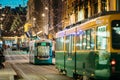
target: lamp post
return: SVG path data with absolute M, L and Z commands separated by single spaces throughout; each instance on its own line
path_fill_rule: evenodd
M 33 28 L 35 31 L 34 32 L 37 37 L 36 25 L 36 19 L 37 18 L 33 17 Z
M 43 15 L 42 16 L 44 23 L 43 29 L 44 33 L 43 34 L 44 38 L 48 38 L 49 30 L 49 5 L 48 5 L 44 7 L 45 12 L 41 14 Z M 48 4 L 49 4 L 49 3 L 48 2 Z
M 36 22 L 36 18 L 34 16 L 33 21 L 33 27 L 37 27 L 35 26 Z
M 47 38 L 49 38 L 49 33 L 50 21 L 50 11 L 51 7 L 50 9 L 51 3 L 50 5 L 50 0 L 48 0 L 48 9 L 49 7 L 48 16 L 48 33 Z

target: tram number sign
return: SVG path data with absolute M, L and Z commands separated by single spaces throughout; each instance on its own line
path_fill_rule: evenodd
M 41 46 L 46 46 L 46 44 L 47 43 L 43 42 L 42 41 Z

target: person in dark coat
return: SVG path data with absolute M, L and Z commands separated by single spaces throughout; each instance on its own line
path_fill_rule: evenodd
M 4 68 L 4 64 L 3 64 L 5 61 L 5 55 L 4 57 L 3 52 L 1 48 L 0 51 L 0 69 L 3 68 Z
M 54 37 L 52 40 L 52 53 L 54 59 L 55 57 L 55 45 L 56 43 Z

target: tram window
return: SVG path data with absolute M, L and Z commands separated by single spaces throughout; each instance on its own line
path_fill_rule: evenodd
M 67 36 L 66 39 L 65 43 L 66 47 L 65 45 L 66 49 L 67 53 L 69 50 L 69 46 L 70 42 L 69 44 L 70 40 L 69 42 L 69 36 Z
M 47 46 L 38 46 L 38 56 L 49 56 L 49 51 L 50 49 L 49 48 L 51 47 Z
M 83 39 L 82 41 L 83 36 L 81 34 L 80 36 L 80 50 L 82 50 L 82 43 Z
M 97 49 L 106 49 L 107 47 L 107 37 L 106 26 L 101 26 L 97 28 Z
M 86 35 L 87 39 L 86 37 L 87 43 L 87 47 L 86 47 L 89 51 L 90 47 L 90 40 L 91 36 L 90 35 L 91 31 L 89 30 L 86 31 Z
M 82 47 L 83 45 L 83 50 L 87 49 L 86 48 L 86 40 L 87 42 L 86 38 L 87 40 L 86 35 L 86 31 L 84 31 L 82 41 L 83 39 Z
M 66 46 L 66 49 L 69 56 L 72 52 L 73 49 L 74 51 L 74 44 L 73 46 L 74 42 L 74 36 L 72 35 L 68 35 L 66 38 L 66 44 L 65 42 Z
M 80 49 L 80 45 L 79 41 L 80 41 L 79 35 L 77 35 L 76 40 L 76 47 L 78 51 Z
M 94 40 L 93 29 L 90 29 L 86 31 L 87 35 L 87 39 L 86 37 L 87 43 L 87 47 L 85 48 L 89 49 L 87 50 L 94 49 Z
M 81 49 L 85 50 L 87 49 L 88 50 L 93 50 L 95 46 L 94 41 L 94 32 L 93 34 L 94 30 L 95 29 L 91 29 L 84 31 L 83 34 L 78 35 L 77 38 L 76 42 L 78 43 L 76 43 L 77 49 L 78 50 L 83 50 Z
M 76 41 L 77 43 L 76 42 L 77 50 L 82 50 L 82 35 L 78 35 L 76 39 Z
M 61 51 L 59 50 L 64 50 L 64 45 L 63 47 L 64 43 L 64 38 L 62 37 L 58 38 L 56 40 L 56 50 Z
M 112 27 L 112 48 L 116 49 L 120 49 L 120 20 L 116 20 L 112 21 L 111 25 Z
M 95 47 L 95 42 L 94 39 L 95 41 L 94 34 L 94 29 L 91 29 L 91 35 L 90 44 L 92 51 Z
M 70 46 L 72 46 L 72 50 L 74 50 L 74 46 L 75 48 L 74 43 L 74 35 L 71 36 L 71 41 L 72 45 Z

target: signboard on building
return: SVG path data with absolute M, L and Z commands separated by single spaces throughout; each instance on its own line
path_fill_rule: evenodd
M 29 31 L 31 26 L 33 26 L 29 23 L 26 23 L 24 26 L 24 32 L 28 32 Z

